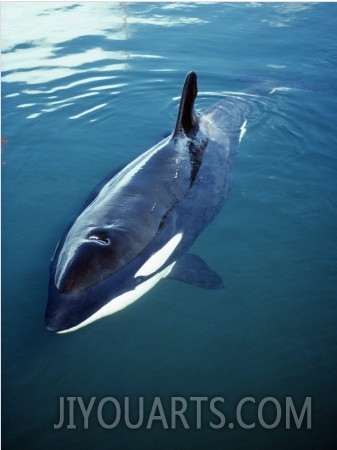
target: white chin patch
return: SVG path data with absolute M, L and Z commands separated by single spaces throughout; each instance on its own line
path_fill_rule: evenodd
M 135 275 L 135 277 L 148 276 L 160 269 L 166 262 L 172 254 L 178 245 L 182 238 L 182 233 L 178 233 L 165 244 L 162 248 L 152 255 L 138 271 Z
M 58 334 L 62 334 L 74 331 L 104 317 L 115 313 L 126 307 L 141 297 L 152 288 L 163 278 L 167 276 L 171 271 L 176 262 L 173 263 L 154 276 L 140 284 L 133 290 L 124 293 L 119 296 L 114 298 L 108 303 L 90 317 L 78 325 L 63 331 L 59 331 Z

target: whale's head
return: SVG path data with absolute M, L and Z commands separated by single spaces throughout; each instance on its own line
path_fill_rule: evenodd
M 165 235 L 159 233 L 151 244 L 128 263 L 122 264 L 112 249 L 112 243 L 84 242 L 80 243 L 68 264 L 63 265 L 64 261 L 57 256 L 62 256 L 63 247 L 59 250 L 51 263 L 49 289 L 49 298 L 46 313 L 46 326 L 49 331 L 64 333 L 76 330 L 107 315 L 112 314 L 124 308 L 139 298 L 149 290 L 162 278 L 168 275 L 175 263 L 173 256 L 178 248 L 183 236 L 180 232 L 166 242 Z
M 58 245 L 50 266 L 49 297 L 46 313 L 46 328 L 52 331 L 61 332 L 78 327 L 81 323 L 86 321 L 106 304 L 124 293 L 134 290 L 139 282 L 135 275 L 138 266 L 130 264 L 139 256 L 148 242 L 141 239 L 142 235 L 129 229 L 124 229 L 112 225 L 108 226 L 99 226 L 93 222 L 101 220 L 95 217 L 95 207 L 89 205 L 77 219 Z M 138 265 L 142 263 L 140 258 Z M 90 215 L 91 219 L 87 220 Z

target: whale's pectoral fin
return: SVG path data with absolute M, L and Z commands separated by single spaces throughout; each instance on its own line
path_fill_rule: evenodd
M 179 258 L 167 278 L 181 281 L 200 287 L 208 289 L 218 289 L 223 288 L 223 280 L 218 274 L 208 267 L 208 266 L 199 256 L 192 254 L 186 254 Z

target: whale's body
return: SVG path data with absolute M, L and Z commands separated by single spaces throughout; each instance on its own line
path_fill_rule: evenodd
M 50 266 L 49 298 L 46 313 L 46 328 L 60 333 L 76 330 L 100 318 L 118 311 L 139 298 L 150 289 L 163 277 L 169 277 L 207 288 L 218 288 L 222 286 L 222 279 L 198 257 L 187 252 L 197 237 L 214 218 L 221 209 L 228 196 L 231 185 L 233 162 L 240 141 L 244 133 L 248 111 L 247 105 L 232 98 L 225 99 L 210 108 L 202 115 L 197 115 L 194 110 L 194 101 L 197 94 L 196 74 L 192 71 L 186 77 L 176 126 L 172 134 L 131 162 L 92 193 L 79 215 L 66 232 L 57 247 Z

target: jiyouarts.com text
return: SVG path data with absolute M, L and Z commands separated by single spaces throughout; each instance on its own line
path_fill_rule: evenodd
M 281 402 L 273 397 L 266 397 L 258 401 L 253 397 L 243 397 L 230 412 L 226 412 L 226 401 L 224 397 L 188 397 L 171 397 L 169 401 L 156 397 L 150 401 L 144 397 L 134 398 L 126 397 L 119 401 L 114 397 L 105 397 L 100 399 L 93 397 L 84 401 L 82 397 L 60 397 L 59 404 L 58 421 L 53 425 L 54 429 L 66 428 L 71 429 L 89 429 L 93 420 L 105 429 L 112 429 L 123 425 L 131 429 L 145 428 L 150 429 L 154 426 L 161 426 L 165 429 L 174 429 L 181 426 L 187 429 L 199 429 L 207 427 L 214 429 L 231 429 L 238 427 L 245 429 L 251 429 L 260 426 L 266 429 L 273 429 L 277 427 L 311 429 L 312 423 L 312 406 L 311 397 L 305 397 L 304 402 L 294 404 L 292 397 L 285 397 Z

